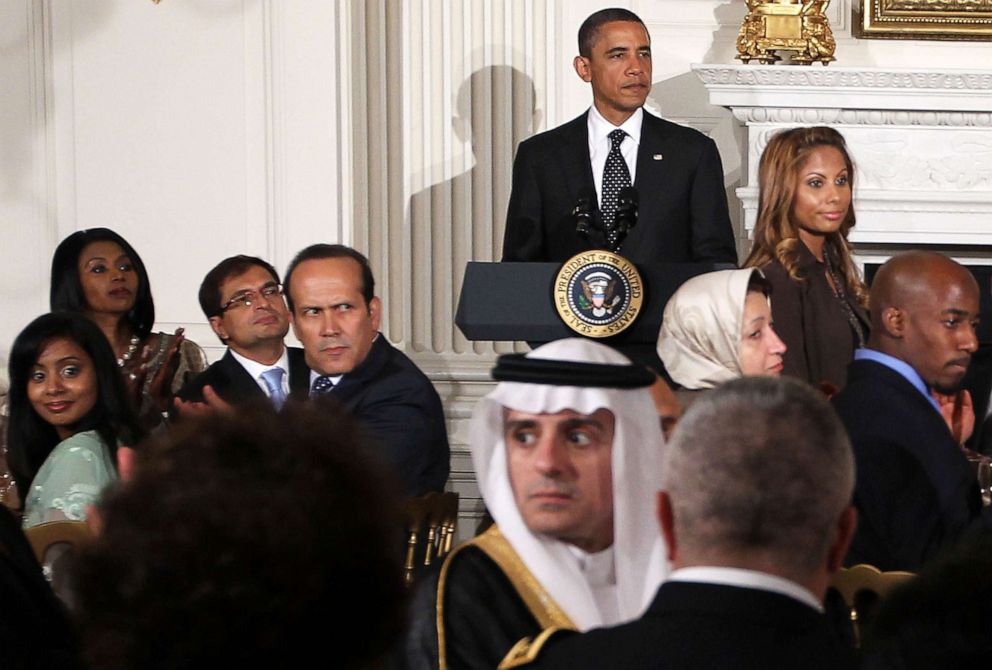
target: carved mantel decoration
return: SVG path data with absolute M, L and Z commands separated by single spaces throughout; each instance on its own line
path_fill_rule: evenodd
M 992 41 L 992 0 L 854 0 L 852 4 L 854 36 L 861 38 L 907 39 L 966 40 Z
M 835 40 L 824 12 L 830 0 L 746 0 L 749 11 L 742 24 L 737 41 L 738 58 L 746 64 L 752 59 L 764 64 L 771 64 L 782 60 L 776 51 L 792 51 L 791 63 L 808 65 L 817 61 L 825 65 L 834 60 Z
M 819 69 L 732 65 L 694 65 L 694 70 L 708 89 L 711 104 L 728 107 L 747 130 L 747 154 L 737 194 L 742 204 L 746 232 L 751 235 L 756 217 L 758 161 L 770 135 L 782 129 L 802 125 L 831 125 L 844 134 L 856 166 L 855 201 L 858 223 L 851 236 L 863 260 L 891 254 L 877 250 L 890 245 L 939 245 L 965 259 L 982 256 L 988 264 L 988 251 L 978 251 L 978 246 L 992 245 L 992 70 L 923 70 L 838 67 Z M 954 247 L 968 247 L 960 254 Z

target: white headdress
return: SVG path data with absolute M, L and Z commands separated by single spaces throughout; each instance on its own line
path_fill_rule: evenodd
M 532 382 L 503 381 L 479 403 L 473 415 L 470 437 L 472 458 L 484 500 L 500 530 L 535 577 L 581 630 L 605 625 L 591 589 L 565 543 L 530 532 L 517 508 L 508 476 L 504 435 L 504 407 L 529 413 L 555 413 L 568 409 L 586 415 L 605 407 L 616 416 L 612 458 L 614 514 L 614 554 L 619 612 L 622 622 L 642 615 L 668 570 L 663 542 L 655 515 L 656 493 L 661 487 L 664 442 L 657 413 L 647 389 L 564 385 L 536 380 Z M 526 358 L 592 363 L 608 366 L 632 366 L 628 359 L 614 350 L 589 340 L 574 338 L 548 343 L 529 353 Z
M 725 270 L 707 273 L 687 280 L 670 298 L 665 308 L 657 346 L 658 353 L 672 379 L 687 389 L 707 389 L 742 376 L 740 354 L 745 302 L 749 283 L 753 274 L 761 272 L 756 268 L 736 270 Z

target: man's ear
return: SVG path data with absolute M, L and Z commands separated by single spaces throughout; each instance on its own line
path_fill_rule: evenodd
M 836 525 L 836 536 L 828 551 L 827 560 L 827 569 L 831 575 L 842 567 L 844 560 L 854 536 L 857 526 L 857 510 L 852 506 L 848 506 L 841 514 Z
M 374 332 L 379 330 L 381 315 L 381 302 L 378 296 L 374 296 L 369 303 L 368 308 Z
M 677 540 L 674 528 L 674 513 L 671 499 L 667 491 L 663 490 L 658 492 L 656 497 L 657 515 L 662 535 L 666 545 L 666 554 L 669 561 L 674 561 L 677 553 Z
M 573 61 L 573 65 L 579 77 L 586 82 L 590 82 L 592 78 L 591 70 L 589 60 L 588 58 L 581 56 L 576 56 Z
M 289 319 L 294 335 L 297 339 L 301 339 L 300 336 L 294 310 L 288 310 Z
M 906 325 L 906 314 L 902 309 L 894 307 L 889 307 L 882 310 L 881 321 L 883 327 L 888 335 L 895 338 L 902 338 L 904 334 Z
M 226 342 L 229 338 L 229 335 L 223 325 L 223 321 L 221 316 L 211 316 L 208 321 L 213 331 L 218 337 Z

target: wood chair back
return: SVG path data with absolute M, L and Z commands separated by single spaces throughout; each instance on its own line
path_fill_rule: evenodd
M 915 577 L 915 573 L 899 571 L 883 572 L 868 564 L 859 564 L 849 568 L 843 568 L 835 573 L 831 581 L 831 586 L 841 594 L 849 611 L 855 638 L 855 645 L 860 647 L 863 632 L 871 621 L 879 605 L 894 587 Z

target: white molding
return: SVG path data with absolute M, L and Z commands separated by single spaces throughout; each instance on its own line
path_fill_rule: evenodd
M 826 108 L 837 107 L 837 96 L 859 97 L 859 108 L 882 110 L 983 111 L 992 111 L 992 70 L 937 70 L 898 68 L 813 67 L 764 65 L 714 65 L 692 64 L 692 68 L 710 91 L 710 103 L 729 107 Z
M 733 114 L 737 120 L 747 124 L 828 125 L 916 126 L 992 127 L 992 112 L 967 111 L 893 110 L 859 110 L 831 108 L 821 108 L 815 109 L 791 107 L 734 107 Z
M 34 188 L 36 219 L 36 227 L 43 242 L 36 247 L 38 254 L 39 278 L 47 284 L 51 253 L 60 238 L 58 200 L 57 150 L 55 120 L 55 102 L 52 83 L 53 71 L 53 47 L 52 8 L 49 0 L 39 2 L 25 2 L 29 17 L 26 35 L 30 66 L 30 96 L 32 149 L 34 170 Z
M 50 20 L 51 50 L 47 52 L 51 60 L 51 88 L 53 95 L 48 107 L 52 148 L 49 155 L 57 167 L 53 167 L 55 190 L 54 200 L 57 224 L 55 239 L 49 251 L 54 251 L 54 243 L 76 230 L 77 206 L 76 196 L 75 109 L 73 49 L 73 17 L 74 3 L 70 0 L 46 0 L 45 5 Z

